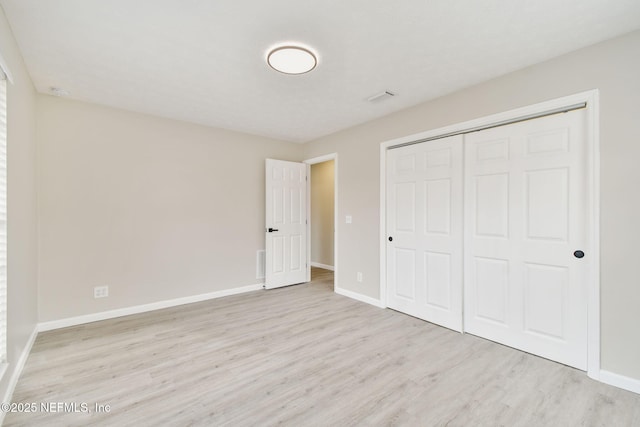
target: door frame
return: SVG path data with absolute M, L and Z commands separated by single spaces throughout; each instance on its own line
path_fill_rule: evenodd
M 383 142 L 380 146 L 380 295 L 380 301 L 383 307 L 387 307 L 386 294 L 387 289 L 386 276 L 386 172 L 386 153 L 388 149 L 401 145 L 415 143 L 427 139 L 433 139 L 480 128 L 494 126 L 554 111 L 581 103 L 586 103 L 586 153 L 587 223 L 586 251 L 593 254 L 596 261 L 590 264 L 587 273 L 588 298 L 587 317 L 587 375 L 596 380 L 600 379 L 600 234 L 599 226 L 600 220 L 600 150 L 599 127 L 599 91 L 595 89 L 475 119 Z
M 310 259 L 311 255 L 311 176 L 310 169 L 311 165 L 321 163 L 332 160 L 334 161 L 334 251 L 333 255 L 334 261 L 334 293 L 339 288 L 338 257 L 338 234 L 339 230 L 338 223 L 338 154 L 334 152 L 329 154 L 316 157 L 302 161 L 307 165 L 307 210 L 308 214 L 307 229 L 307 256 L 308 276 L 307 281 L 310 281 L 311 261 Z

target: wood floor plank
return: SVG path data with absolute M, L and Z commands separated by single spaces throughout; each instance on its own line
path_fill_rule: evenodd
M 269 426 L 274 425 L 315 426 L 384 425 L 439 426 L 640 426 L 640 396 L 590 380 L 583 372 L 469 335 L 463 335 L 390 310 L 383 310 L 333 293 L 333 273 L 314 268 L 312 283 L 265 291 L 260 291 L 52 331 L 39 334 L 15 392 L 13 402 L 87 402 L 92 410 L 95 403 L 111 405 L 110 413 L 7 413 L 5 426 L 153 426 L 164 425 Z

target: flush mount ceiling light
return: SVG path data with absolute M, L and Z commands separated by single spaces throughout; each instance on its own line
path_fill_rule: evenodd
M 304 74 L 314 69 L 317 64 L 317 59 L 315 54 L 308 49 L 297 46 L 288 45 L 286 46 L 282 46 L 272 49 L 268 54 L 267 61 L 270 66 L 277 71 L 287 74 Z

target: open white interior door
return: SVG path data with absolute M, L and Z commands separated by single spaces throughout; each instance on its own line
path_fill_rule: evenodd
M 303 163 L 266 159 L 266 227 L 265 288 L 270 289 L 304 282 L 308 280 L 307 239 L 307 165 Z

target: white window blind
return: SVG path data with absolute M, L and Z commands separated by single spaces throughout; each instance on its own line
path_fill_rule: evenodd
M 7 347 L 6 343 L 7 331 L 7 83 L 6 76 L 0 68 L 0 364 L 5 364 L 7 361 Z

